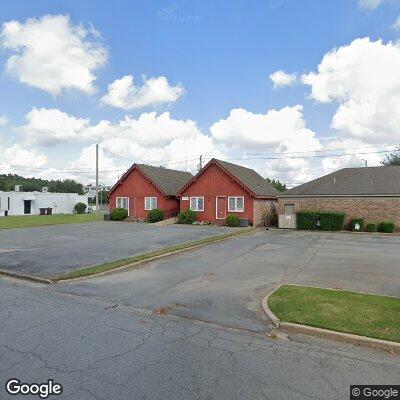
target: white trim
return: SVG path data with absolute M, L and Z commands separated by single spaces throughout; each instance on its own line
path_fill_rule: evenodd
M 244 212 L 245 208 L 245 200 L 244 196 L 229 196 L 228 199 L 228 212 L 235 212 L 240 213 Z M 243 208 L 242 210 L 238 210 L 237 207 L 237 199 L 238 199 L 241 198 L 243 199 Z M 235 209 L 230 209 L 229 206 L 229 200 L 233 198 L 234 200 L 235 198 Z
M 205 207 L 205 203 L 204 196 L 191 196 L 189 200 L 189 209 L 196 212 L 204 212 Z M 198 199 L 201 198 L 203 199 L 203 207 L 202 209 L 198 209 Z M 192 199 L 196 199 L 196 208 L 194 211 L 192 208 Z
M 116 208 L 121 208 L 123 207 L 118 207 L 118 199 L 126 199 L 127 208 L 126 209 L 128 213 L 128 216 L 130 216 L 129 213 L 129 197 L 125 196 L 120 196 L 116 197 Z
M 158 202 L 158 200 L 156 196 L 148 196 L 144 198 L 144 207 L 145 211 L 150 211 L 157 208 Z M 150 203 L 150 208 L 146 208 L 146 199 L 150 199 Z M 156 199 L 155 200 L 155 206 L 156 207 L 152 208 L 151 207 L 152 200 L 151 199 Z
M 226 207 L 225 210 L 225 217 L 223 218 L 219 218 L 218 215 L 218 198 L 225 198 L 226 200 L 226 196 L 216 196 L 216 219 L 222 220 L 226 219 Z

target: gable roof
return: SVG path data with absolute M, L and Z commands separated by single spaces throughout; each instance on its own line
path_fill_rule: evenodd
M 231 176 L 248 191 L 255 197 L 276 197 L 279 191 L 269 183 L 260 175 L 252 169 L 213 158 L 207 163 L 205 167 L 188 182 L 186 184 L 179 192 L 179 194 L 194 181 L 195 181 L 197 177 L 203 173 L 212 165 L 216 165 Z
M 400 196 L 400 166 L 381 166 L 377 167 L 345 168 L 281 193 L 279 197 L 292 196 L 353 196 L 361 195 L 362 196 L 382 196 L 386 195 L 393 196 L 395 195 Z
M 191 173 L 187 172 L 152 166 L 144 164 L 133 164 L 128 171 L 124 173 L 120 179 L 111 189 L 109 193 L 110 194 L 127 178 L 132 171 L 136 168 L 150 180 L 154 185 L 159 190 L 166 196 L 176 196 L 180 188 L 188 182 L 192 177 Z

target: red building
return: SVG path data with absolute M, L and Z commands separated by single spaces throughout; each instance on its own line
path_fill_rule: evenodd
M 224 223 L 228 214 L 235 214 L 240 218 L 248 219 L 255 225 L 260 225 L 265 214 L 272 211 L 276 207 L 278 191 L 254 170 L 213 158 L 199 173 L 186 183 L 178 193 L 181 211 L 189 208 L 197 212 L 197 220 L 218 223 Z
M 133 164 L 132 166 L 111 189 L 109 193 L 109 207 L 110 211 L 114 208 L 118 207 L 127 209 L 129 218 L 141 220 L 146 219 L 149 211 L 156 208 L 163 209 L 167 218 L 174 215 L 179 211 L 179 201 L 177 198 L 177 194 L 180 188 L 188 182 L 192 177 L 191 173 L 140 164 Z

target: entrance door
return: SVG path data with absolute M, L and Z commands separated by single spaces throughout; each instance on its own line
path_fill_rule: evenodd
M 130 217 L 135 217 L 135 198 L 129 198 L 129 208 L 128 212 Z
M 32 200 L 24 200 L 24 214 L 31 214 L 31 204 Z
M 217 198 L 216 196 L 216 219 L 226 219 L 226 197 L 222 196 L 218 196 Z

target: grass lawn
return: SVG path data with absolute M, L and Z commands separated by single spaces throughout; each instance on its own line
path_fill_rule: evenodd
M 400 342 L 400 298 L 366 294 L 337 290 L 323 289 L 290 285 L 283 285 L 268 298 L 269 308 L 283 321 L 365 336 L 392 341 Z
M 102 220 L 103 216 L 102 214 L 98 215 L 95 213 L 91 214 L 72 214 L 42 215 L 15 216 L 1 217 L 0 220 L 0 229 L 5 229 L 38 226 L 60 224 L 76 223 L 91 222 Z
M 196 246 L 200 246 L 223 240 L 255 231 L 256 229 L 252 227 L 246 228 L 238 228 L 235 231 L 206 238 L 193 241 L 186 242 L 172 246 L 167 247 L 131 257 L 118 260 L 95 266 L 91 266 L 75 270 L 53 278 L 52 280 L 55 282 L 62 280 L 78 278 L 97 274 L 138 263 L 151 259 L 158 256 L 164 255 Z

